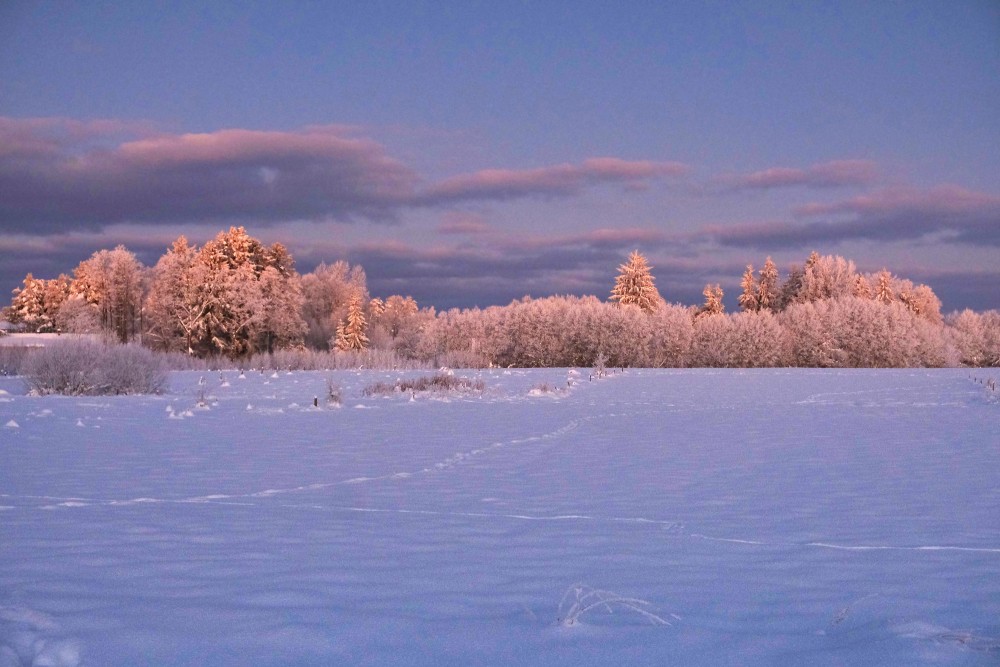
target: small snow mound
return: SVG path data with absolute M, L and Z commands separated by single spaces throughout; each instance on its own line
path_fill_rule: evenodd
M 11 419 L 4 425 L 8 428 L 20 428 L 19 424 L 13 419 Z
M 275 372 L 272 373 L 270 377 L 273 378 L 278 378 L 279 376 L 279 375 L 276 370 Z
M 244 373 L 241 372 L 239 376 L 238 375 L 238 379 L 242 380 L 246 380 L 247 379 Z
M 79 644 L 75 641 L 62 639 L 40 639 L 35 642 L 33 647 L 36 651 L 31 667 L 77 667 L 81 660 L 81 652 Z
M 76 422 L 76 426 L 79 427 L 84 427 L 85 425 L 83 421 L 83 420 L 78 418 L 78 419 Z
M 223 381 L 220 385 L 220 387 L 229 387 L 231 386 L 229 382 L 227 381 Z
M 5 391 L 7 390 L 0 389 L 0 395 L 9 395 L 9 392 Z
M 246 407 L 246 410 L 249 411 L 253 410 L 253 405 L 249 403 L 248 403 Z

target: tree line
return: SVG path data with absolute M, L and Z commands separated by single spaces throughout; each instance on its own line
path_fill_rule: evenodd
M 660 295 L 648 260 L 636 250 L 620 268 L 607 302 L 593 296 L 525 297 L 505 306 L 435 311 L 406 296 L 371 297 L 363 268 L 339 261 L 299 275 L 290 252 L 281 243 L 266 245 L 234 226 L 198 248 L 180 236 L 153 267 L 145 267 L 124 246 L 96 252 L 69 274 L 46 280 L 27 275 L 2 316 L 22 330 L 36 332 L 101 333 L 122 343 L 137 341 L 152 349 L 202 357 L 223 356 L 234 359 L 292 349 L 343 351 L 384 350 L 403 358 L 457 366 L 588 366 L 598 363 L 620 366 L 671 367 L 696 366 L 727 367 L 805 366 L 828 367 L 878 367 L 1000 365 L 1000 311 L 964 311 L 942 317 L 941 303 L 930 287 L 881 271 L 863 274 L 845 257 L 812 254 L 782 279 L 774 262 L 767 257 L 759 270 L 748 264 L 742 278 L 738 313 L 726 313 L 719 284 L 705 285 L 704 303 L 694 307 L 669 303 Z

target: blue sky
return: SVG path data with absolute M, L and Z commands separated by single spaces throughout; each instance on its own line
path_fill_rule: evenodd
M 8 2 L 0 5 L 0 293 L 8 295 L 28 271 L 47 278 L 69 270 L 95 250 L 123 243 L 151 264 L 181 232 L 199 244 L 234 223 L 266 241 L 280 240 L 291 248 L 303 272 L 320 262 L 347 259 L 365 266 L 373 294 L 405 293 L 437 307 L 499 304 L 527 294 L 590 293 L 607 296 L 619 263 L 636 247 L 650 257 L 662 293 L 671 302 L 698 303 L 705 282 L 722 282 L 732 309 L 742 268 L 772 255 L 783 271 L 813 250 L 853 258 L 863 271 L 883 268 L 934 287 L 947 309 L 1000 307 L 1000 5 L 994 2 L 691 3 L 504 2 L 276 3 Z

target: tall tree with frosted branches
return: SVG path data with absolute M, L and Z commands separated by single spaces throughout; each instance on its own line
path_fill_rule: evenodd
M 743 311 L 754 312 L 760 309 L 760 287 L 754 277 L 754 270 L 752 264 L 748 264 L 742 277 L 741 284 L 742 291 L 739 297 L 738 301 Z
M 767 257 L 764 265 L 759 273 L 758 290 L 758 309 L 763 310 L 774 310 L 778 299 L 778 284 L 779 276 L 777 267 L 771 257 Z
M 645 312 L 653 312 L 664 302 L 655 285 L 655 281 L 646 258 L 636 250 L 631 253 L 627 262 L 619 266 L 619 274 L 616 278 L 616 283 L 611 292 L 611 300 L 617 301 L 620 306 L 635 305 Z
M 368 346 L 369 340 L 366 334 L 367 322 L 363 310 L 361 298 L 356 295 L 349 301 L 346 319 L 338 325 L 335 343 L 336 348 L 343 351 L 353 350 L 358 351 L 363 350 Z

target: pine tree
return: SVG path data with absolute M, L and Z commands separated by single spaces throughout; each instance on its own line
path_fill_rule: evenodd
M 336 348 L 343 351 L 353 350 L 358 351 L 365 349 L 369 341 L 365 332 L 367 322 L 363 311 L 361 297 L 356 295 L 349 301 L 346 319 L 337 326 Z
M 655 286 L 654 278 L 646 258 L 636 250 L 632 252 L 627 262 L 619 267 L 619 272 L 610 298 L 617 301 L 620 306 L 635 305 L 645 312 L 653 312 L 662 304 L 663 300 Z
M 754 270 L 752 265 L 748 264 L 744 272 L 741 282 L 742 293 L 739 298 L 739 304 L 743 311 L 755 311 L 759 310 L 761 306 L 760 299 L 760 287 L 754 277 Z

